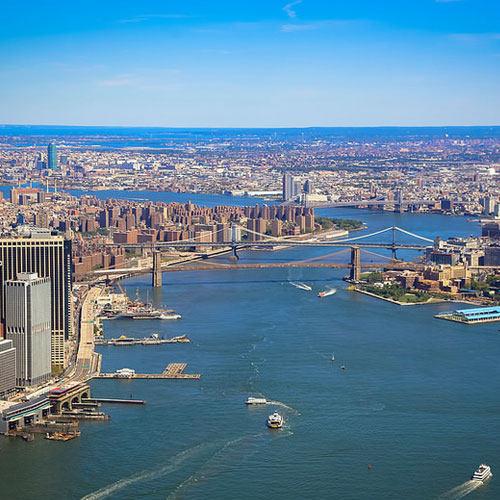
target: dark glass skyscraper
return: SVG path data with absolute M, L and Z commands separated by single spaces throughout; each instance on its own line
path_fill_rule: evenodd
M 57 170 L 57 151 L 56 144 L 54 143 L 49 143 L 48 148 L 48 169 L 53 170 Z
M 36 273 L 41 277 L 51 278 L 51 301 L 46 303 L 51 304 L 52 320 L 52 338 L 52 364 L 61 368 L 65 367 L 65 342 L 72 333 L 71 270 L 71 240 L 65 240 L 63 236 L 38 235 L 31 233 L 31 237 L 17 237 L 0 238 L 0 260 L 3 264 L 0 268 L 0 315 L 4 331 L 6 315 L 5 283 L 9 280 L 15 280 L 19 273 Z

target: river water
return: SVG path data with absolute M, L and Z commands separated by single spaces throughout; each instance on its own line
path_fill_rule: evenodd
M 467 481 L 481 461 L 500 471 L 500 402 L 498 396 L 500 373 L 500 339 L 497 324 L 466 326 L 432 318 L 435 313 L 450 309 L 450 304 L 401 307 L 347 290 L 342 278 L 345 269 L 303 268 L 164 273 L 162 289 L 151 291 L 150 276 L 138 276 L 123 283 L 130 296 L 149 294 L 156 305 L 174 309 L 184 316 L 180 321 L 106 321 L 105 336 L 143 337 L 155 332 L 166 337 L 187 333 L 192 343 L 156 346 L 100 347 L 105 372 L 128 366 L 139 372 L 161 372 L 169 362 L 187 362 L 187 373 L 202 373 L 202 380 L 96 380 L 91 383 L 94 396 L 146 399 L 146 407 L 102 406 L 111 416 L 110 423 L 81 423 L 82 437 L 67 443 L 0 439 L 1 498 L 25 499 L 229 499 L 418 499 L 445 498 L 500 499 L 500 483 L 495 476 L 482 487 Z M 426 237 L 479 234 L 479 226 L 460 217 L 375 212 L 349 209 L 328 209 L 320 214 L 361 219 L 369 226 L 364 233 L 395 225 Z M 276 252 L 243 252 L 242 261 L 303 259 L 329 253 L 329 249 L 293 249 Z M 285 416 L 285 428 L 272 431 L 265 427 L 266 416 L 276 409 Z M 249 395 L 264 396 L 275 403 L 262 408 L 249 408 L 243 403 Z M 338 293 L 319 301 L 317 292 L 333 286 Z M 313 287 L 313 292 L 296 289 L 288 281 L 303 281 Z

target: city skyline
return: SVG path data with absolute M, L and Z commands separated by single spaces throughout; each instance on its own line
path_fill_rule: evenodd
M 134 2 L 102 5 L 90 1 L 82 11 L 55 1 L 49 10 L 33 1 L 23 5 L 22 16 L 17 5 L 6 5 L 0 45 L 5 53 L 0 69 L 3 78 L 0 87 L 4 123 L 31 124 L 188 127 L 264 127 L 489 125 L 498 124 L 500 38 L 495 25 L 500 6 L 487 0 L 397 2 L 390 0 L 374 5 L 365 0 L 352 4 L 308 0 L 288 2 L 284 0 L 240 5 L 222 0 L 208 5 L 198 1 L 186 3 L 148 1 L 139 8 Z

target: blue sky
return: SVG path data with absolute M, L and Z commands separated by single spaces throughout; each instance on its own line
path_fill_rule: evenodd
M 500 0 L 334 0 L 174 1 L 56 0 L 3 2 L 0 20 L 0 123 L 25 124 L 110 125 L 194 127 L 252 127 L 420 125 L 500 125 Z

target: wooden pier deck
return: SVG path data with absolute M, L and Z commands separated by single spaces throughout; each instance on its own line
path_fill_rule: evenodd
M 200 379 L 202 374 L 187 374 L 183 372 L 188 365 L 185 363 L 170 363 L 161 374 L 135 374 L 128 377 L 115 373 L 100 373 L 96 378 L 117 379 Z

